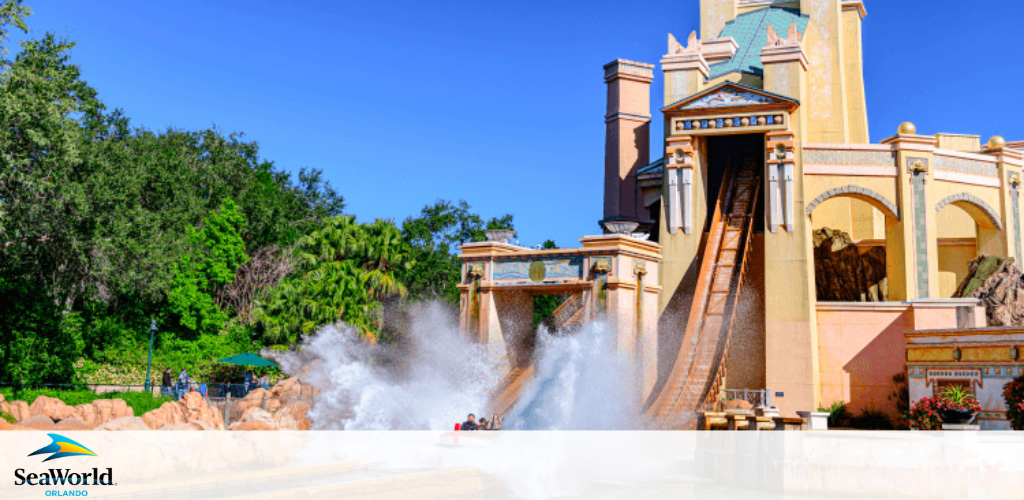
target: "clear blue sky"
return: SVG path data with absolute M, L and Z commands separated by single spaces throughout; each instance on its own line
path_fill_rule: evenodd
M 579 236 L 600 232 L 596 221 L 601 218 L 605 91 L 601 66 L 617 57 L 657 63 L 664 51 L 669 30 L 683 40 L 699 23 L 698 0 L 635 2 L 596 0 L 586 2 L 372 1 L 306 1 L 226 0 L 161 2 L 133 0 L 26 0 L 35 13 L 29 20 L 34 36 L 50 30 L 78 42 L 73 57 L 109 108 L 122 107 L 135 124 L 154 129 L 219 127 L 227 132 L 240 131 L 260 143 L 263 156 L 292 171 L 304 166 L 322 168 L 362 221 L 381 217 L 401 220 L 438 198 L 465 199 L 484 217 L 513 212 L 521 241 L 532 245 L 552 237 L 560 246 L 575 246 Z M 914 120 L 920 133 L 951 132 L 1024 140 L 1024 2 L 985 0 L 969 2 L 868 0 L 864 32 L 865 69 L 872 141 L 892 135 L 901 121 Z M 655 112 L 660 105 L 661 86 L 657 79 L 652 88 Z

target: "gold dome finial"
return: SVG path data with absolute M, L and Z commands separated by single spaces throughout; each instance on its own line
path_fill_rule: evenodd
M 908 121 L 901 123 L 898 130 L 899 134 L 904 134 L 911 135 L 916 134 L 917 130 L 915 125 L 911 122 Z
M 1001 136 L 992 136 L 988 142 L 987 147 L 990 149 L 1002 149 L 1006 147 L 1006 140 Z

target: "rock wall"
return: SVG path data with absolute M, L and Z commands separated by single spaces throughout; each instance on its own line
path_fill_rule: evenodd
M 828 228 L 822 228 L 814 232 L 814 257 L 817 300 L 822 301 L 867 302 L 880 302 L 888 300 L 888 291 L 886 275 L 886 256 L 885 249 L 881 247 L 873 247 L 862 254 L 848 233 Z
M 68 430 L 91 429 L 117 418 L 130 417 L 134 416 L 134 410 L 121 399 L 97 399 L 92 402 L 75 406 L 68 406 L 62 400 L 41 395 L 29 406 L 25 401 L 16 401 L 6 402 L 0 395 L 0 410 L 11 415 L 18 421 L 18 425 L 31 426 L 35 428 L 61 429 Z
M 968 298 L 978 298 L 985 307 L 989 326 L 1024 326 L 1024 284 L 1021 271 L 1016 267 L 1014 258 L 982 255 L 975 258 L 968 264 L 968 273 L 958 287 L 955 297 Z
M 19 423 L 12 425 L 0 419 L 0 430 L 90 430 L 224 430 L 224 417 L 220 410 L 197 393 L 189 392 L 179 401 L 169 402 L 136 418 L 133 409 L 120 399 L 98 399 L 88 404 L 68 406 L 61 400 L 41 395 L 30 405 L 23 401 L 6 401 L 0 394 L 0 411 L 12 415 Z M 312 422 L 306 417 L 313 397 L 318 391 L 313 387 L 302 383 L 297 376 L 281 381 L 269 390 L 258 389 L 233 403 L 237 405 L 231 412 L 239 411 L 243 416 L 241 420 L 230 426 L 230 430 L 309 430 Z M 266 397 L 266 410 L 262 407 Z

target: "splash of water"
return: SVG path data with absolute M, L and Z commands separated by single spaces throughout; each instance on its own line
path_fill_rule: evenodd
M 277 357 L 286 373 L 302 373 L 304 380 L 320 389 L 308 414 L 314 429 L 357 430 L 448 430 L 470 412 L 479 414 L 483 411 L 502 374 L 496 367 L 496 354 L 485 346 L 469 342 L 458 329 L 455 319 L 439 305 L 419 306 L 414 312 L 409 330 L 397 346 L 373 346 L 360 341 L 356 333 L 347 326 L 327 326 L 304 340 L 301 350 Z M 588 324 L 573 336 L 556 336 L 542 330 L 538 334 L 535 379 L 523 389 L 521 399 L 505 419 L 507 429 L 621 429 L 634 427 L 636 411 L 629 405 L 628 366 L 614 351 L 614 333 L 602 322 Z
M 538 332 L 538 350 L 535 357 L 537 361 L 535 378 L 524 389 L 519 400 L 506 419 L 506 427 L 514 429 L 576 430 L 633 429 L 637 424 L 637 409 L 630 403 L 632 394 L 629 388 L 629 365 L 615 350 L 616 333 L 603 322 L 591 322 L 571 336 L 556 336 L 543 329 Z

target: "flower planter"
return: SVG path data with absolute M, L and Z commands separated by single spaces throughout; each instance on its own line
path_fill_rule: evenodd
M 485 234 L 488 240 L 488 241 L 500 243 L 504 244 L 508 244 L 512 237 L 514 237 L 516 233 L 512 230 L 486 230 Z
M 974 418 L 975 414 L 974 412 L 968 410 L 944 409 L 940 411 L 940 413 L 943 423 L 948 424 L 966 424 Z

